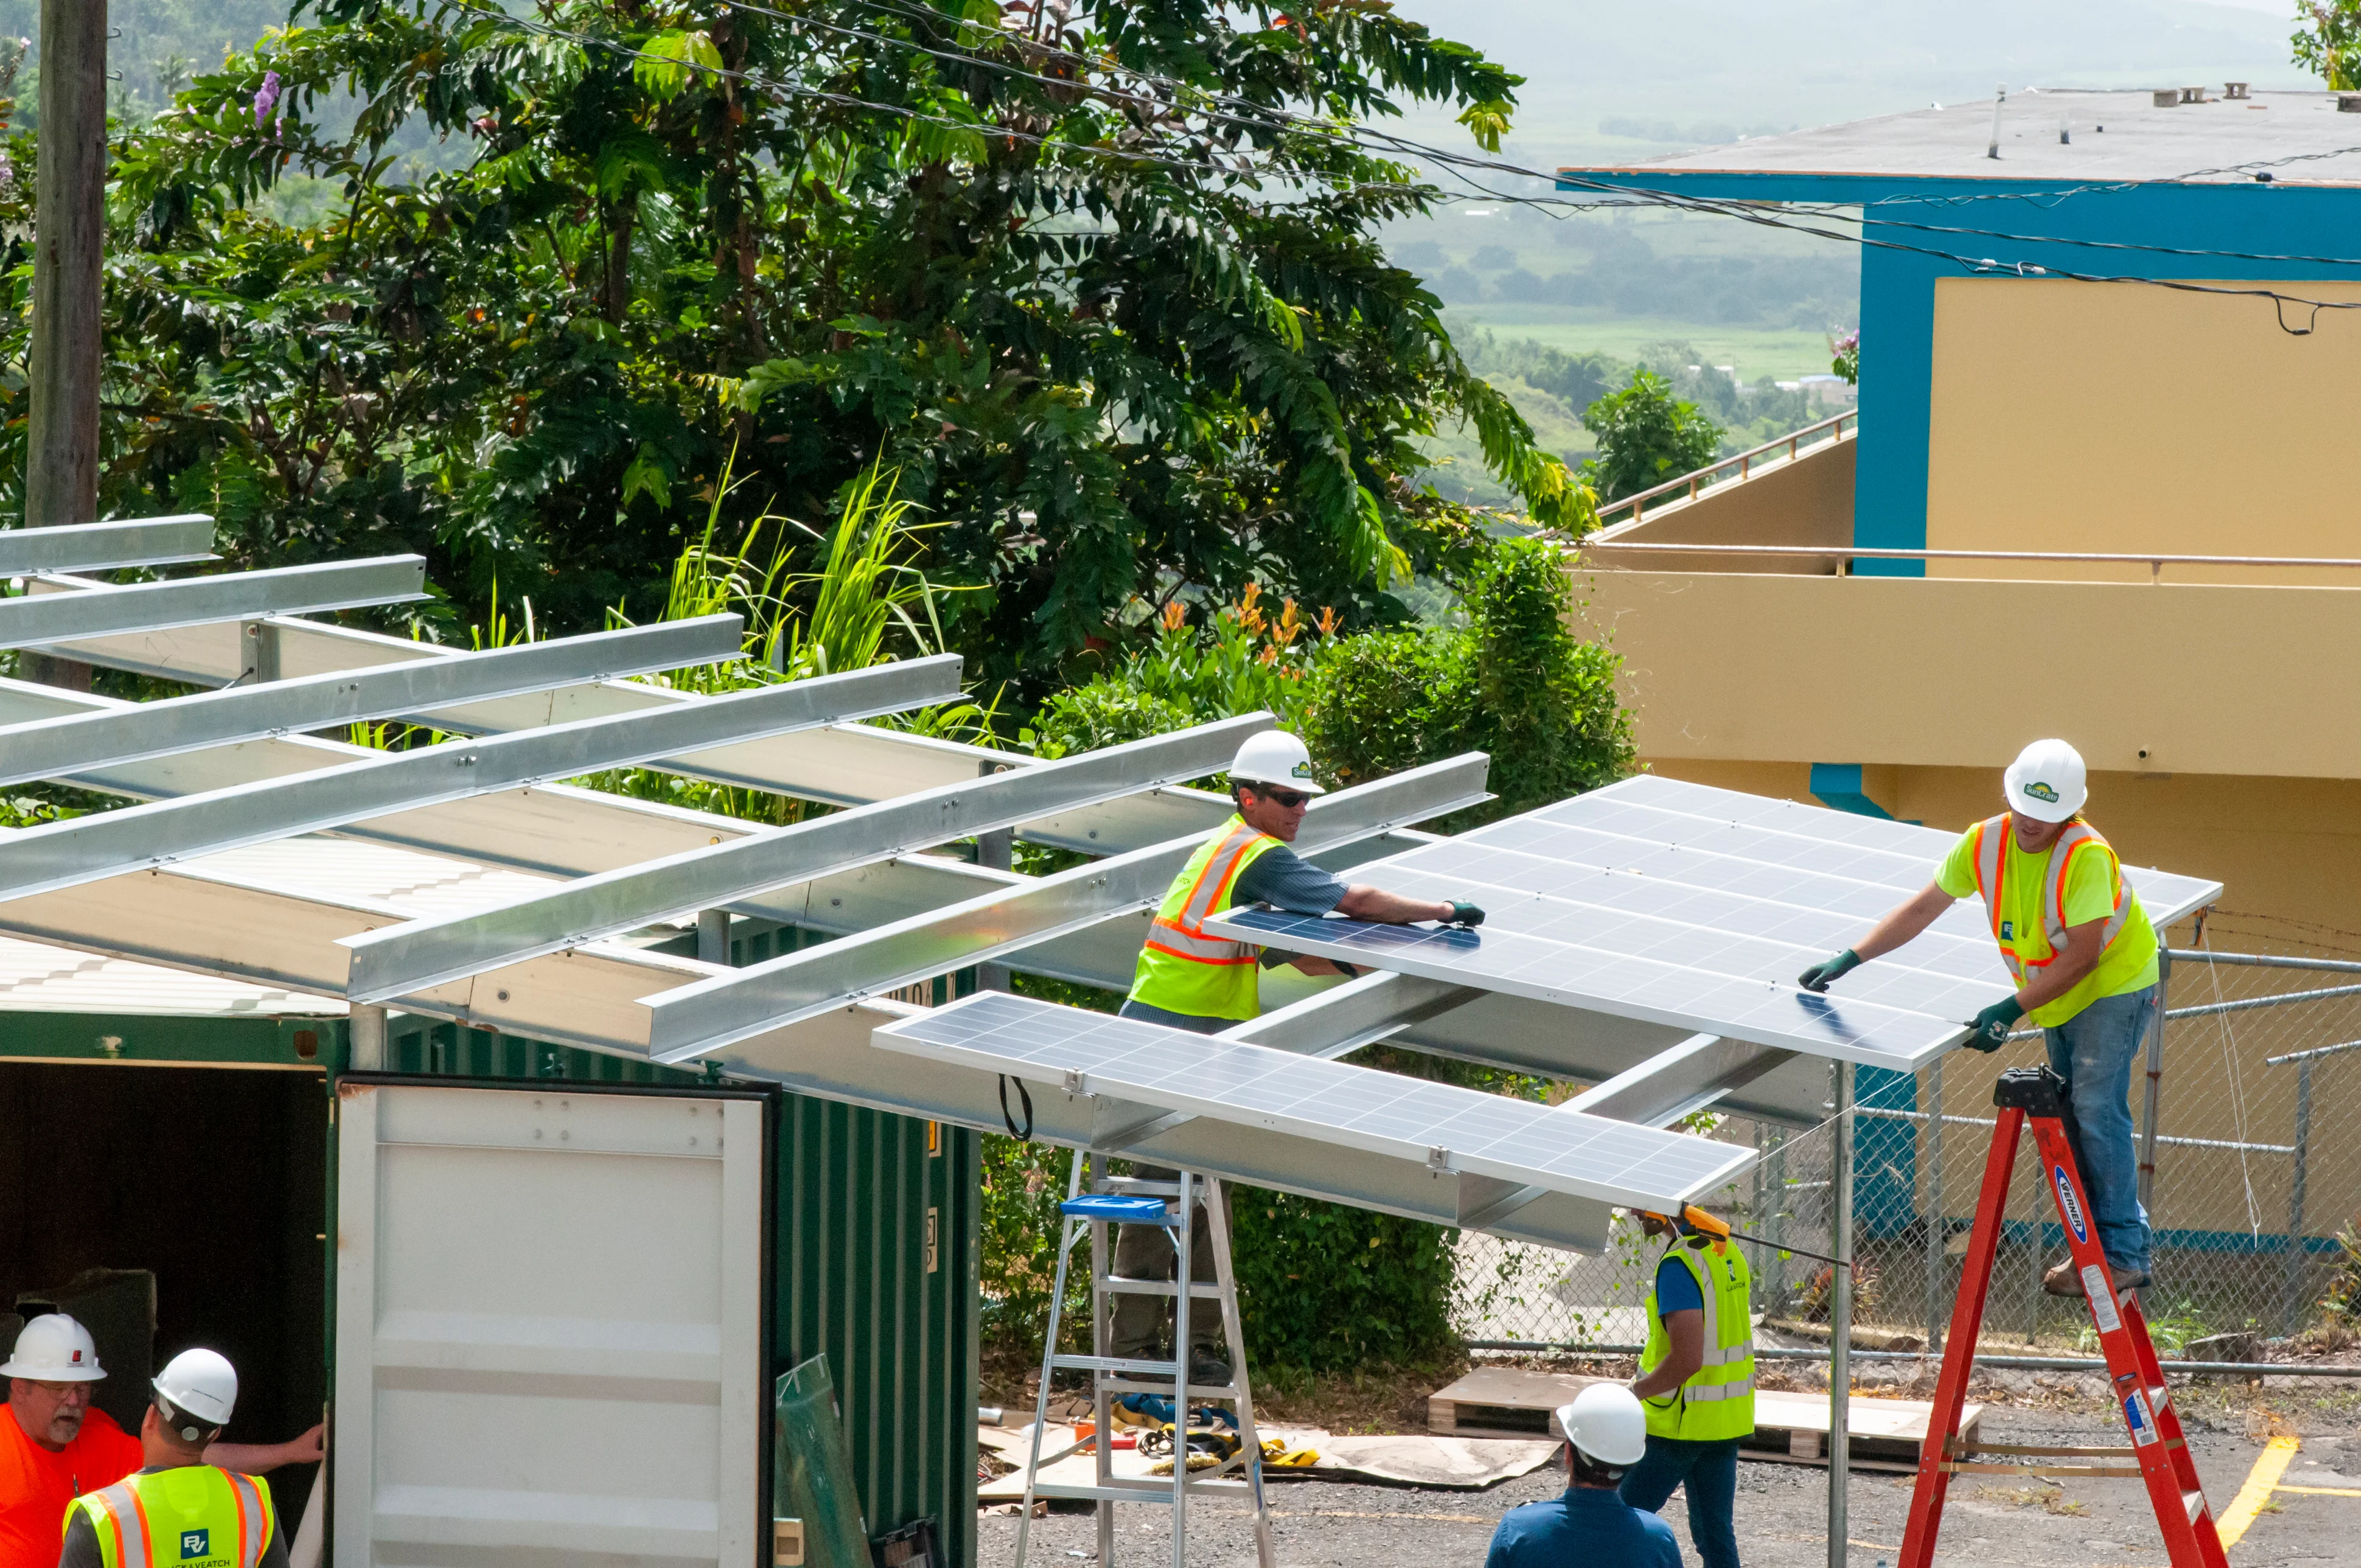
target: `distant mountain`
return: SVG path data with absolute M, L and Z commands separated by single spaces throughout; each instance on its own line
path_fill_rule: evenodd
M 1996 84 L 2132 88 L 2245 80 L 2262 87 L 2319 87 L 2290 61 L 2292 3 L 2203 4 L 2197 0 L 1397 0 L 1397 10 L 1525 75 L 1517 137 L 1532 157 L 1556 156 L 1564 144 L 1597 144 L 1602 137 L 1698 146 L 1728 138 L 1716 133 L 1759 134 L 1988 96 Z M 1429 140 L 1434 127 L 1420 115 L 1417 132 Z

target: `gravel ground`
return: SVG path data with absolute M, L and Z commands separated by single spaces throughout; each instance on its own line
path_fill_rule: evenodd
M 1481 1564 L 1493 1527 L 1508 1508 L 1557 1493 L 1564 1472 L 1552 1468 L 1477 1494 L 1295 1480 L 1272 1486 L 1278 1561 L 1288 1568 Z M 1947 1508 L 1940 1557 L 1944 1563 L 2011 1564 L 2032 1568 L 2165 1568 L 2166 1560 L 2143 1489 L 2136 1482 L 2068 1478 L 2052 1486 L 2014 1476 L 1958 1476 Z M 1818 1468 L 1750 1461 L 1741 1464 L 1738 1526 L 1748 1568 L 1825 1568 L 1827 1473 Z M 2327 1564 L 2361 1568 L 2361 1498 L 2280 1492 L 2231 1553 L 2235 1565 Z M 1896 1557 L 1909 1503 L 1909 1477 L 1856 1471 L 1850 1485 L 1850 1568 L 1889 1568 Z M 2121 1443 L 2123 1429 L 2101 1416 L 2048 1410 L 1993 1409 L 1985 1416 L 1986 1441 L 2027 1443 Z M 2192 1430 L 2190 1441 L 2215 1514 L 2226 1510 L 2263 1450 L 2263 1433 Z M 2309 1432 L 2282 1485 L 2361 1490 L 2361 1436 Z M 1210 1503 L 1191 1508 L 1191 1565 L 1248 1568 L 1256 1559 L 1246 1514 Z M 1036 1519 L 1029 1557 L 1035 1566 L 1095 1560 L 1095 1524 L 1088 1510 Z M 1165 1510 L 1125 1506 L 1117 1511 L 1117 1561 L 1144 1567 L 1171 1562 Z M 1012 1565 L 1017 1519 L 988 1515 L 978 1521 L 980 1568 Z M 1696 1563 L 1678 1493 L 1665 1510 L 1688 1563 Z

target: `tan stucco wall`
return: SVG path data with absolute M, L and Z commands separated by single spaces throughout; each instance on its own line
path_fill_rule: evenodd
M 1927 547 L 2328 557 L 2359 557 L 2351 486 L 2356 384 L 2361 384 L 2361 311 L 2323 311 L 2308 336 L 2282 332 L 2271 301 L 2160 289 L 2013 279 L 1942 279 L 1936 283 L 1927 523 Z M 1929 576 L 2147 579 L 2147 567 L 1933 561 Z M 2301 572 L 2169 566 L 2164 580 L 2361 583 L 2361 570 Z M 2304 282 L 2264 286 L 2318 300 L 2361 301 L 2361 283 Z M 2290 324 L 2302 325 L 2307 313 L 2290 305 Z
M 2323 588 L 1601 571 L 1576 576 L 1586 631 L 1607 637 L 1625 660 L 1624 682 L 1642 755 L 1669 761 L 1850 762 L 1996 769 L 2034 738 L 2063 735 L 2099 770 L 2361 780 L 2361 588 Z
M 1635 523 L 1620 524 L 1597 535 L 1599 542 L 1845 546 L 1852 543 L 1856 437 L 1850 433 L 1752 471 L 1747 477 L 1718 484 L 1694 498 L 1651 509 Z M 1690 571 L 1833 574 L 1839 559 L 1750 555 L 1675 556 L 1609 550 L 1598 553 L 1599 564 L 1615 567 L 1677 566 Z

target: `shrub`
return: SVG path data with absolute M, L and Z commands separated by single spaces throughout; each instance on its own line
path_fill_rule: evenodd
M 1333 782 L 1351 785 L 1470 750 L 1477 694 L 1468 640 L 1464 632 L 1398 632 L 1367 634 L 1340 641 L 1326 652 L 1312 678 L 1302 733 L 1318 766 Z
M 1499 798 L 1490 810 L 1494 816 L 1519 813 L 1609 783 L 1629 772 L 1635 761 L 1629 714 L 1620 708 L 1614 687 L 1620 659 L 1605 647 L 1576 639 L 1567 623 L 1573 606 L 1571 582 L 1561 552 L 1543 540 L 1503 541 L 1484 555 L 1466 590 L 1477 704 L 1471 728 L 1477 743 L 1492 755 L 1491 788 Z
M 1455 1231 L 1323 1201 L 1242 1187 L 1235 1189 L 1233 1252 L 1247 1349 L 1255 1364 L 1323 1372 L 1361 1365 L 1417 1363 L 1449 1345 Z
M 1583 466 L 1582 478 L 1595 488 L 1602 500 L 1619 499 L 1707 466 L 1714 460 L 1723 432 L 1695 403 L 1676 399 L 1667 380 L 1652 371 L 1638 368 L 1626 387 L 1588 405 L 1582 414 L 1583 422 L 1598 440 L 1599 456 Z

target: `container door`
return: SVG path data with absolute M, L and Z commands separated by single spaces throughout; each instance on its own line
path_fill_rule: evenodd
M 545 1568 L 559 1562 L 747 1568 L 756 1561 L 763 1401 L 764 1102 L 747 1096 L 435 1085 L 357 1079 L 340 1083 L 332 1561 L 339 1568 L 426 1564 Z

